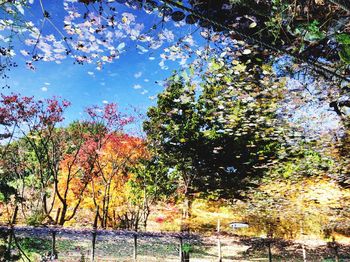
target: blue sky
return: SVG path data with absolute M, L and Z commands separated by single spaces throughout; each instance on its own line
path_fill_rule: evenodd
M 86 64 L 82 65 L 74 64 L 74 59 L 65 59 L 59 64 L 52 62 L 37 62 L 35 71 L 30 70 L 25 67 L 26 58 L 22 56 L 18 52 L 24 45 L 18 43 L 17 54 L 15 59 L 19 66 L 11 70 L 9 74 L 10 78 L 6 82 L 11 88 L 3 89 L 2 93 L 8 94 L 12 92 L 28 96 L 34 96 L 39 99 L 57 96 L 70 101 L 72 105 L 66 113 L 66 118 L 68 122 L 79 118 L 85 107 L 93 105 L 101 105 L 108 102 L 113 102 L 119 104 L 121 108 L 126 108 L 131 105 L 145 112 L 149 106 L 155 103 L 155 97 L 162 89 L 161 85 L 155 83 L 165 79 L 171 74 L 172 70 L 179 68 L 176 63 L 171 64 L 168 70 L 164 70 L 159 66 L 160 54 L 164 47 L 170 46 L 170 43 L 156 50 L 150 51 L 144 54 L 138 54 L 135 42 L 126 40 L 126 47 L 119 59 L 110 64 L 105 64 L 102 70 L 96 70 L 96 64 Z M 44 8 L 52 15 L 52 19 L 58 27 L 62 28 L 65 13 L 62 2 L 50 5 L 48 1 L 42 1 L 49 4 Z M 119 5 L 119 13 L 128 12 L 135 14 L 139 21 L 145 22 L 145 29 L 158 21 L 159 17 L 147 14 L 142 11 L 131 9 L 123 5 Z M 31 20 L 36 21 L 36 25 L 40 25 L 41 10 L 37 0 L 28 14 Z M 181 36 L 197 28 L 182 27 L 184 28 L 175 28 L 177 35 Z M 55 33 L 49 24 L 44 29 L 46 34 Z M 165 23 L 164 26 L 174 29 L 172 23 Z
M 171 75 L 172 71 L 180 68 L 178 62 L 167 62 L 168 70 L 163 70 L 160 65 L 162 50 L 172 45 L 174 41 L 166 41 L 159 49 L 150 49 L 142 55 L 136 45 L 141 43 L 125 38 L 121 38 L 121 43 L 126 44 L 119 58 L 112 63 L 105 63 L 102 70 L 97 70 L 96 63 L 80 65 L 74 64 L 74 60 L 69 58 L 62 60 L 60 64 L 53 62 L 40 62 L 34 63 L 37 69 L 33 71 L 26 68 L 25 63 L 28 58 L 22 56 L 20 50 L 29 47 L 19 42 L 15 42 L 17 55 L 15 59 L 19 66 L 11 70 L 9 79 L 1 85 L 9 84 L 10 89 L 3 89 L 2 93 L 8 94 L 12 92 L 28 96 L 33 96 L 39 99 L 57 96 L 70 101 L 73 105 L 66 111 L 66 123 L 81 118 L 85 108 L 94 105 L 101 106 L 105 103 L 117 103 L 122 110 L 133 107 L 145 114 L 148 107 L 156 102 L 156 95 L 163 90 L 159 83 Z M 126 12 L 131 13 L 137 17 L 137 22 L 142 22 L 145 26 L 143 31 L 148 31 L 154 24 L 158 24 L 158 28 L 170 29 L 174 34 L 175 41 L 188 34 L 193 34 L 193 38 L 201 47 L 206 42 L 200 35 L 196 25 L 177 27 L 171 22 L 159 23 L 161 18 L 154 14 L 147 14 L 142 10 L 134 10 L 122 4 L 116 4 L 120 15 Z M 334 119 L 334 112 L 330 112 L 326 102 L 319 111 L 316 104 L 294 112 L 294 123 L 300 121 L 304 123 L 313 123 L 317 120 L 328 123 L 335 127 L 338 119 Z M 63 31 L 64 20 L 67 13 L 63 7 L 63 1 L 43 1 L 45 8 L 49 13 L 55 25 Z M 42 12 L 38 0 L 34 0 L 34 6 L 29 10 L 25 10 L 25 15 L 38 26 L 42 23 Z M 47 23 L 43 30 L 44 34 L 54 33 L 57 37 L 57 31 Z M 155 30 L 154 34 L 160 31 Z M 193 50 L 197 48 L 192 46 Z M 79 7 L 84 8 L 81 4 Z
M 93 105 L 101 105 L 107 102 L 114 102 L 119 104 L 122 108 L 126 108 L 131 105 L 136 107 L 145 112 L 147 108 L 152 104 L 157 93 L 161 91 L 162 87 L 155 82 L 166 78 L 170 73 L 170 71 L 161 70 L 156 60 L 150 61 L 147 56 L 135 54 L 136 55 L 124 54 L 120 59 L 111 64 L 106 64 L 100 72 L 94 68 L 97 66 L 88 64 L 82 65 L 73 64 L 72 59 L 65 60 L 60 64 L 49 62 L 44 62 L 38 63 L 35 71 L 29 70 L 22 66 L 17 67 L 11 71 L 9 80 L 7 81 L 10 88 L 1 91 L 6 94 L 13 92 L 28 96 L 34 96 L 39 99 L 57 96 L 68 100 L 73 103 L 66 115 L 67 119 L 77 119 L 85 107 Z M 18 63 L 24 63 L 23 60 Z

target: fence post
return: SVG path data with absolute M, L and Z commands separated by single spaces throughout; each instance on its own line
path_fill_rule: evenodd
M 267 234 L 266 238 L 268 250 L 268 261 L 271 262 L 272 262 L 272 255 L 271 244 L 273 237 L 273 226 L 274 226 L 271 222 L 269 223 L 268 221 L 267 226 Z
M 95 261 L 95 253 L 96 237 L 96 233 L 95 229 L 92 233 L 92 238 L 91 253 L 91 260 L 92 262 Z
M 335 262 L 339 262 L 340 260 L 339 259 L 339 255 L 338 248 L 339 248 L 337 244 L 335 242 L 334 252 L 335 250 Z
M 182 238 L 180 235 L 179 240 L 179 254 L 180 262 L 183 262 L 183 257 L 182 244 L 183 246 L 182 242 Z
M 51 254 L 56 260 L 58 257 L 56 250 L 56 231 L 52 231 L 52 252 L 51 250 L 52 254 Z
M 220 219 L 218 219 L 217 226 L 217 237 L 218 253 L 218 262 L 222 262 L 222 253 L 221 248 L 220 233 Z
M 12 228 L 10 231 L 8 242 L 8 244 L 6 252 L 8 255 L 11 255 L 11 247 L 14 233 L 14 229 Z
M 138 261 L 137 260 L 137 234 L 135 234 L 133 235 L 134 243 L 133 254 L 133 258 L 134 262 Z
M 182 237 L 181 235 L 180 240 L 180 245 L 179 249 L 180 261 L 183 262 L 189 262 L 190 260 L 190 245 L 185 243 L 184 245 Z
M 272 262 L 272 258 L 271 245 L 271 238 L 268 238 L 268 254 L 269 262 Z
M 306 250 L 304 242 L 304 232 L 303 228 L 304 224 L 303 221 L 304 223 L 303 218 L 300 222 L 300 231 L 302 242 L 302 248 L 303 262 L 307 262 L 307 257 Z
M 335 237 L 333 236 L 332 238 L 332 242 L 330 242 L 329 241 L 328 246 L 331 250 L 333 254 L 334 252 L 334 256 L 335 262 L 339 262 L 339 247 L 336 241 L 335 242 Z

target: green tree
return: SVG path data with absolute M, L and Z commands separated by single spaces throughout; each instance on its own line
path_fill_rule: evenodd
M 185 83 L 183 79 L 175 75 L 168 79 L 165 91 L 158 96 L 158 101 L 157 106 L 149 108 L 148 114 L 149 120 L 144 123 L 144 130 L 146 131 L 149 144 L 155 155 L 157 155 L 166 166 L 175 170 L 179 176 L 178 185 L 184 196 L 184 201 L 183 218 L 188 219 L 190 215 L 189 211 L 194 191 L 193 180 L 199 175 L 195 167 L 198 160 L 198 153 L 200 144 L 199 121 L 199 116 L 196 107 L 195 87 L 189 83 Z
M 147 228 L 148 218 L 151 212 L 151 206 L 161 201 L 164 201 L 167 197 L 175 192 L 176 188 L 173 182 L 173 173 L 168 170 L 164 164 L 155 157 L 149 157 L 151 158 L 139 160 L 137 164 L 133 166 L 129 170 L 133 175 L 126 184 L 130 189 L 128 196 L 129 201 L 129 212 L 131 215 L 126 214 L 125 218 L 130 217 L 134 219 L 133 225 L 134 225 L 133 229 L 138 230 L 141 224 L 145 231 Z
M 255 178 L 261 177 L 268 166 L 276 160 L 277 153 L 284 150 L 282 146 L 284 139 L 275 110 L 280 97 L 280 83 L 276 82 L 270 66 L 266 65 L 263 68 L 237 61 L 228 61 L 222 58 L 210 60 L 208 67 L 199 86 L 185 72 L 180 76 L 176 73 L 167 80 L 165 90 L 158 97 L 157 105 L 149 109 L 148 114 L 149 120 L 145 121 L 144 127 L 151 148 L 164 162 L 168 167 L 177 171 L 179 175 L 178 186 L 182 191 L 184 198 L 184 207 L 183 218 L 187 219 L 190 215 L 190 206 L 194 194 L 210 197 L 242 197 L 245 190 L 251 186 Z

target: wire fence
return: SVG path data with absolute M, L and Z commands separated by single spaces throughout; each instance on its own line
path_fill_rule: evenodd
M 19 254 L 23 251 L 22 261 L 151 261 L 195 261 L 199 262 L 210 261 L 322 261 L 350 261 L 350 245 L 344 245 L 334 242 L 314 244 L 277 239 L 242 237 L 231 235 L 219 235 L 208 237 L 192 234 L 170 233 L 139 232 L 115 230 L 100 230 L 72 229 L 52 227 L 11 227 L 1 226 L 0 231 L 0 246 L 11 247 L 10 254 Z M 0 261 L 7 261 L 1 259 L 1 247 L 0 250 Z M 28 256 L 28 260 L 23 259 Z

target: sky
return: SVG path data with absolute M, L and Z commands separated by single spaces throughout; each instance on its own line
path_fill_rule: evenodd
M 169 64 L 168 69 L 164 70 L 159 66 L 160 58 L 163 48 L 170 46 L 170 42 L 156 50 L 151 50 L 143 54 L 139 54 L 136 44 L 126 39 L 126 47 L 120 58 L 111 63 L 105 64 L 101 70 L 96 70 L 96 64 L 75 65 L 73 59 L 63 59 L 60 64 L 53 62 L 39 62 L 35 63 L 36 70 L 28 70 L 25 65 L 27 58 L 20 54 L 20 48 L 27 48 L 21 42 L 17 42 L 17 47 L 15 59 L 19 67 L 11 69 L 8 80 L 1 82 L 2 85 L 7 84 L 10 88 L 0 91 L 5 94 L 16 93 L 27 96 L 33 96 L 38 99 L 56 96 L 67 100 L 73 103 L 66 113 L 66 121 L 71 121 L 80 118 L 86 107 L 93 105 L 102 105 L 108 103 L 116 103 L 123 109 L 132 106 L 145 113 L 150 105 L 155 103 L 157 94 L 162 91 L 161 82 L 171 75 L 172 71 L 180 67 L 175 63 Z M 63 28 L 63 21 L 66 13 L 63 9 L 63 2 L 54 0 L 55 4 L 48 4 L 44 7 L 50 14 L 57 27 Z M 159 17 L 146 14 L 142 11 L 131 9 L 124 5 L 119 5 L 119 13 L 129 12 L 137 16 L 138 20 L 145 23 L 145 29 L 158 21 Z M 38 25 L 41 23 L 41 9 L 38 1 L 35 1 L 33 7 L 25 14 Z M 174 28 L 179 37 L 197 28 L 186 27 L 184 28 Z M 55 33 L 54 29 L 49 25 L 44 27 L 45 34 Z M 171 27 L 171 22 L 162 25 Z M 43 1 L 44 5 L 50 2 Z
M 35 70 L 28 70 L 25 65 L 28 58 L 20 54 L 22 50 L 32 48 L 25 45 L 23 39 L 14 40 L 16 55 L 14 59 L 19 66 L 11 70 L 8 79 L 2 81 L 2 85 L 6 84 L 11 87 L 0 91 L 5 94 L 16 93 L 27 96 L 33 96 L 38 99 L 49 98 L 55 96 L 70 101 L 72 105 L 67 110 L 65 115 L 66 123 L 82 118 L 86 107 L 96 105 L 101 106 L 108 103 L 117 103 L 122 111 L 135 107 L 140 112 L 145 114 L 150 106 L 155 104 L 157 94 L 163 90 L 162 81 L 171 75 L 173 71 L 180 68 L 179 62 L 166 62 L 166 66 L 160 66 L 165 48 L 169 48 L 177 40 L 189 34 L 193 35 L 193 41 L 202 47 L 204 39 L 200 35 L 200 31 L 196 25 L 176 26 L 172 21 L 160 23 L 161 18 L 155 14 L 148 14 L 142 10 L 135 10 L 123 4 L 116 5 L 120 20 L 125 13 L 129 13 L 136 17 L 136 22 L 144 24 L 143 32 L 147 32 L 154 25 L 158 25 L 159 30 L 168 29 L 174 34 L 172 42 L 165 40 L 160 48 L 141 50 L 138 46 L 139 42 L 132 41 L 126 36 L 120 37 L 120 42 L 114 42 L 116 46 L 123 45 L 120 58 L 111 63 L 104 63 L 102 70 L 98 70 L 96 63 L 75 64 L 73 59 L 69 58 L 58 61 L 48 62 L 35 62 Z M 329 127 L 337 128 L 338 118 L 334 118 L 334 112 L 330 112 L 326 102 L 321 109 L 314 105 L 293 111 L 293 122 L 312 123 L 311 126 L 317 126 L 320 120 L 328 131 Z M 64 9 L 63 1 L 48 1 L 42 1 L 50 15 L 50 19 L 58 29 L 63 31 L 64 23 L 67 19 L 67 13 Z M 25 17 L 32 21 L 39 27 L 42 22 L 42 13 L 39 0 L 34 0 L 33 6 L 28 10 L 24 10 Z M 47 22 L 42 33 L 46 35 L 53 34 L 57 37 L 59 33 Z M 73 4 L 84 9 L 84 5 Z M 76 10 L 82 14 L 84 10 Z M 296 86 L 295 81 L 290 86 Z M 197 47 L 192 45 L 192 50 Z M 71 2 L 75 0 L 64 0 Z M 160 31 L 155 30 L 155 34 Z
M 138 55 L 129 55 L 125 54 L 118 60 L 111 64 L 106 64 L 103 69 L 99 71 L 95 69 L 95 65 L 91 65 L 87 64 L 83 65 L 73 64 L 72 59 L 64 60 L 60 65 L 52 62 L 43 62 L 37 65 L 37 69 L 33 71 L 21 66 L 13 69 L 7 82 L 10 88 L 2 90 L 2 93 L 8 94 L 12 92 L 28 96 L 33 96 L 38 99 L 47 98 L 56 96 L 69 101 L 73 104 L 67 111 L 66 118 L 72 120 L 78 118 L 85 108 L 92 105 L 102 105 L 105 103 L 118 103 L 122 109 L 131 106 L 138 108 L 143 112 L 152 104 L 157 93 L 161 91 L 162 87 L 157 82 L 166 78 L 170 72 L 161 70 L 157 62 L 149 61 L 146 56 Z

